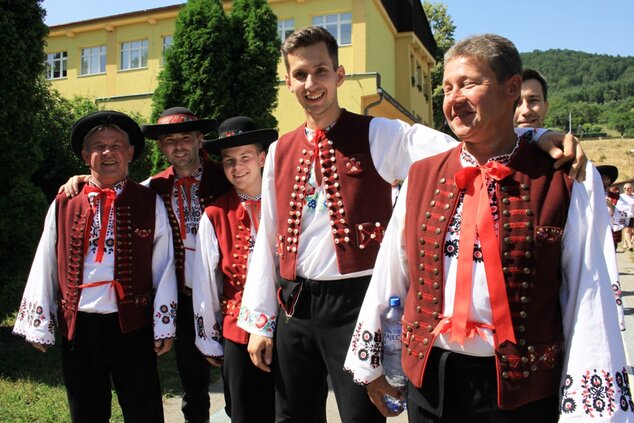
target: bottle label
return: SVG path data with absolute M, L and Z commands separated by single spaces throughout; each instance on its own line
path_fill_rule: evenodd
M 391 350 L 399 350 L 401 347 L 401 330 L 400 326 L 393 328 L 387 328 L 383 334 L 383 340 L 384 348 Z

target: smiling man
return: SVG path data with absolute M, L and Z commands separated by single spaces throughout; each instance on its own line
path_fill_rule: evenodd
M 238 325 L 251 333 L 248 350 L 255 365 L 267 371 L 273 370 L 276 394 L 276 422 L 325 423 L 325 401 L 327 394 L 327 375 L 332 382 L 341 419 L 345 422 L 382 422 L 386 419 L 372 404 L 364 387 L 356 384 L 343 369 L 347 346 L 355 328 L 356 318 L 371 276 L 377 252 L 392 211 L 392 183 L 405 177 L 412 162 L 447 150 L 458 143 L 453 138 L 422 125 L 410 125 L 401 121 L 355 114 L 340 108 L 337 93 L 345 78 L 345 69 L 338 63 L 338 46 L 332 35 L 323 27 L 307 27 L 296 31 L 285 40 L 282 51 L 287 73 L 286 86 L 304 110 L 306 120 L 296 129 L 284 135 L 270 147 L 263 173 L 262 202 L 262 219 L 248 275 Z M 370 359 L 379 360 L 381 350 L 375 350 Z M 278 318 L 278 298 L 281 312 Z
M 176 333 L 177 288 L 174 267 L 171 234 L 165 207 L 155 192 L 128 179 L 128 165 L 142 153 L 145 141 L 138 125 L 127 114 L 111 111 L 102 111 L 82 117 L 72 128 L 71 143 L 74 152 L 90 169 L 90 174 L 79 195 L 70 199 L 62 194 L 57 196 L 46 217 L 44 231 L 31 269 L 13 333 L 24 336 L 36 348 L 44 352 L 55 343 L 54 329 L 58 327 L 61 335 L 63 375 L 73 422 L 108 422 L 111 414 L 111 380 L 117 393 L 125 422 L 164 422 L 156 356 L 169 351 Z
M 240 116 L 226 119 L 219 127 L 219 138 L 203 142 L 206 151 L 219 153 L 224 171 L 233 188 L 206 208 L 200 222 L 194 266 L 196 277 L 192 288 L 197 335 L 196 344 L 212 365 L 222 365 L 226 411 L 233 423 L 247 423 L 251 422 L 272 423 L 274 419 L 274 396 L 272 375 L 254 366 L 251 361 L 247 348 L 249 333 L 238 327 L 237 323 L 245 282 L 256 234 L 259 227 L 262 173 L 266 154 L 264 150 L 277 138 L 277 131 L 270 129 L 258 129 L 250 118 Z M 250 283 L 258 283 L 257 278 Z
M 446 422 L 551 422 L 569 420 L 632 421 L 632 401 L 627 380 L 626 359 L 620 333 L 618 310 L 611 287 L 618 285 L 615 259 L 601 179 L 591 164 L 587 164 L 587 179 L 582 183 L 574 182 L 560 170 L 534 145 L 514 132 L 513 115 L 522 84 L 520 56 L 512 42 L 502 37 L 489 34 L 470 37 L 455 44 L 445 55 L 443 114 L 462 143 L 445 153 L 416 162 L 411 167 L 384 238 L 348 353 L 346 367 L 380 399 L 386 384 L 381 363 L 367 360 L 367 352 L 380 348 L 381 316 L 392 294 L 404 299 L 402 366 L 408 378 L 408 416 L 411 423 Z
M 523 70 L 522 75 L 522 87 L 520 99 L 515 109 L 514 120 L 515 126 L 526 128 L 542 128 L 548 111 L 548 102 L 547 98 L 548 90 L 547 83 L 544 77 L 538 71 L 528 68 Z

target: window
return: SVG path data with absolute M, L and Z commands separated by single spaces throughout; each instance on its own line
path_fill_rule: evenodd
M 81 50 L 81 54 L 80 75 L 87 75 L 105 73 L 106 59 L 106 46 L 98 46 L 100 47 L 85 48 Z
M 166 51 L 170 49 L 173 43 L 173 36 L 171 35 L 165 35 L 167 36 L 163 36 L 162 58 L 162 63 L 166 62 L 165 61 L 165 57 Z
M 47 53 L 46 66 L 46 78 L 50 80 L 50 79 L 54 79 L 65 78 L 67 75 L 67 54 L 66 50 L 61 52 L 53 53 Z
M 290 35 L 294 32 L 294 19 L 287 19 L 285 20 L 278 20 L 277 27 L 278 37 L 282 43 Z
M 138 41 L 129 42 L 121 44 L 121 52 L 120 61 L 121 59 L 120 69 L 124 70 L 142 68 L 147 67 L 148 51 L 148 40 L 140 40 Z
M 339 45 L 347 45 L 351 44 L 351 13 L 345 13 L 343 14 L 336 14 L 316 16 L 313 17 L 313 25 L 323 27 L 329 31 L 336 39 Z

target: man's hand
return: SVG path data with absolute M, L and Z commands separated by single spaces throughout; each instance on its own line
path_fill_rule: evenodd
M 538 142 L 538 146 L 556 160 L 553 166 L 557 169 L 571 160 L 573 160 L 569 174 L 570 178 L 582 182 L 585 180 L 585 170 L 587 158 L 581 147 L 578 139 L 569 133 L 565 134 L 561 132 L 549 131 L 541 136 Z
M 31 345 L 36 349 L 44 353 L 48 352 L 47 351 L 47 346 L 43 344 L 32 342 Z
M 219 367 L 223 365 L 224 360 L 223 357 L 205 357 L 208 362 L 213 366 L 215 367 Z
M 250 337 L 247 349 L 254 365 L 264 371 L 269 372 L 271 371 L 270 366 L 272 362 L 273 348 L 273 339 L 271 338 L 259 335 L 251 334 Z
M 58 189 L 58 194 L 64 192 L 69 199 L 75 196 L 79 193 L 79 184 L 88 182 L 90 175 L 75 175 L 68 179 L 68 181 Z
M 384 399 L 384 395 L 388 395 L 394 398 L 401 400 L 405 399 L 404 393 L 389 384 L 383 374 L 380 377 L 369 383 L 366 387 L 370 400 L 385 417 L 392 417 L 401 414 L 403 410 L 397 412 L 393 412 L 388 409 Z
M 154 340 L 154 350 L 158 357 L 170 351 L 171 348 L 173 344 L 174 339 L 173 338 L 170 338 L 166 339 Z

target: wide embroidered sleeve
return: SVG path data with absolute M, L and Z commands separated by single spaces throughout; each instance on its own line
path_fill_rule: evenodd
M 218 273 L 220 255 L 218 243 L 214 228 L 206 213 L 203 213 L 199 226 L 196 248 L 196 252 L 194 256 L 193 271 L 194 277 L 192 285 L 192 292 L 195 332 L 196 333 L 195 344 L 202 354 L 208 357 L 219 357 L 224 355 L 223 347 L 220 343 L 222 316 L 219 299 L 222 292 L 223 280 L 222 275 Z
M 43 232 L 34 258 L 17 315 L 13 333 L 24 337 L 29 342 L 47 345 L 53 345 L 55 341 L 54 331 L 56 324 L 57 308 L 56 295 L 58 288 L 58 274 L 56 244 L 57 235 L 56 220 L 56 205 L 54 201 L 49 208 L 45 219 Z
M 355 382 L 361 384 L 367 384 L 383 374 L 381 359 L 382 346 L 381 339 L 382 330 L 380 316 L 389 307 L 389 297 L 398 295 L 404 305 L 409 284 L 404 240 L 403 235 L 405 216 L 405 208 L 407 193 L 407 181 L 405 181 L 379 250 L 373 274 L 364 299 L 348 350 L 344 365 L 344 369 L 352 373 Z
M 623 422 L 634 421 L 633 406 L 626 366 L 626 356 L 619 326 L 619 316 L 612 287 L 619 282 L 615 278 L 616 261 L 610 227 L 610 221 L 598 172 L 588 164 L 587 174 L 591 176 L 582 184 L 574 182 L 562 248 L 563 283 L 561 293 L 565 346 L 565 356 L 561 382 L 560 421 L 598 421 Z
M 277 275 L 278 259 L 276 253 L 276 215 L 274 173 L 274 159 L 276 152 L 277 141 L 270 146 L 263 171 L 261 209 L 261 218 L 254 248 L 250 261 L 238 321 L 238 326 L 248 332 L 254 334 L 269 337 L 273 337 L 276 325 L 277 313 Z
M 154 340 L 172 338 L 176 336 L 177 284 L 173 255 L 172 234 L 165 208 L 161 200 L 157 195 L 156 200 L 156 215 L 152 262 L 152 270 L 155 295 L 154 300 Z

